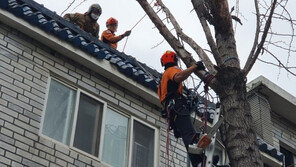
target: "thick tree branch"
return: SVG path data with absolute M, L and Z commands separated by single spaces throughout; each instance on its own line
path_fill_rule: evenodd
M 214 25 L 215 31 L 216 45 L 222 61 L 222 63 L 218 66 L 220 67 L 222 66 L 238 68 L 240 69 L 240 65 L 238 56 L 237 52 L 236 43 L 234 36 L 234 33 L 232 23 L 232 18 L 229 11 L 228 2 L 227 0 L 196 0 L 203 6 L 200 8 L 204 8 L 201 11 L 205 17 L 205 18 L 210 24 Z
M 222 64 L 222 62 L 220 54 L 217 48 L 217 46 L 214 40 L 209 27 L 206 21 L 205 14 L 204 4 L 203 0 L 191 0 L 192 3 L 197 15 L 199 19 L 205 34 L 206 38 L 211 49 L 214 57 L 218 66 Z
M 245 76 L 247 76 L 247 75 L 253 66 L 261 51 L 263 47 L 263 45 L 266 39 L 271 24 L 274 11 L 275 8 L 277 3 L 277 0 L 274 0 L 272 4 L 271 10 L 267 21 L 265 25 L 264 31 L 259 44 L 257 48 L 255 53 L 254 54 L 249 56 L 245 65 L 244 70 Z
M 232 24 L 231 20 L 232 20 L 229 10 L 228 5 L 228 1 L 226 0 L 205 0 L 206 4 L 208 4 L 209 10 L 211 13 L 213 20 L 213 25 L 215 26 L 215 30 L 221 34 L 229 35 L 229 33 L 233 33 Z
M 184 47 L 180 42 L 170 31 L 164 24 L 152 8 L 146 0 L 137 0 L 140 5 L 149 17 L 150 19 L 158 29 L 160 33 L 166 40 L 170 45 L 176 52 L 182 60 L 187 67 L 189 67 L 195 63 L 196 62 L 191 55 Z M 197 72 L 194 73 L 200 78 L 203 79 L 204 76 L 206 72 L 201 70 Z M 216 81 L 214 78 L 209 85 L 213 90 L 216 90 Z
M 167 18 L 170 20 L 174 27 L 176 31 L 178 36 L 189 45 L 190 45 L 193 50 L 197 53 L 204 63 L 208 70 L 212 73 L 216 73 L 214 67 L 213 63 L 211 61 L 208 56 L 200 46 L 191 38 L 182 31 L 182 29 L 178 23 L 175 18 L 169 10 L 162 2 L 163 1 L 159 1 L 158 4 L 162 9 L 165 13 Z

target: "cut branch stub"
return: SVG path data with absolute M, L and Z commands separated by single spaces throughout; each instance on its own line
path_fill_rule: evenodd
M 233 33 L 232 23 L 231 20 L 231 16 L 229 12 L 229 9 L 227 0 L 213 0 L 211 1 L 207 0 L 207 1 L 209 4 L 210 10 L 213 17 L 213 23 L 215 27 L 216 31 L 220 32 L 222 34 L 228 35 L 229 33 Z

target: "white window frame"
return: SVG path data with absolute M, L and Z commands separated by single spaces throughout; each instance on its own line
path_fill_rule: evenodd
M 41 125 L 39 131 L 39 136 L 40 136 L 54 143 L 58 144 L 84 155 L 97 160 L 103 164 L 111 167 L 111 165 L 103 161 L 102 160 L 103 147 L 104 139 L 105 123 L 107 108 L 109 108 L 115 112 L 124 116 L 128 118 L 128 125 L 129 131 L 128 129 L 127 150 L 127 161 L 126 163 L 127 167 L 131 167 L 132 159 L 133 133 L 134 125 L 134 121 L 137 121 L 150 128 L 154 130 L 154 158 L 153 167 L 158 167 L 159 163 L 159 144 L 160 140 L 159 133 L 160 133 L 158 128 L 136 117 L 122 112 L 118 109 L 109 105 L 104 101 L 98 97 L 70 84 L 65 81 L 49 76 L 47 83 L 47 87 L 43 109 L 41 121 Z M 74 114 L 72 127 L 71 134 L 70 144 L 68 145 L 63 143 L 43 134 L 42 133 L 48 99 L 50 89 L 50 85 L 52 80 L 53 80 L 67 87 L 76 91 L 75 109 Z M 78 112 L 79 106 L 79 102 L 81 93 L 86 95 L 103 104 L 102 122 L 100 136 L 99 151 L 98 156 L 95 156 L 77 148 L 73 146 L 77 121 Z
M 137 121 L 150 128 L 154 130 L 154 160 L 153 167 L 157 167 L 159 162 L 158 156 L 159 144 L 159 129 L 133 116 L 131 116 L 131 130 L 129 148 L 129 154 L 128 167 L 133 167 L 131 166 L 132 160 L 132 153 L 133 139 L 134 137 L 132 132 L 133 132 L 134 125 L 134 121 Z
M 101 158 L 99 157 L 102 151 L 102 147 L 104 132 L 102 129 L 105 128 L 103 123 L 101 129 L 100 136 L 99 151 L 99 155 L 95 156 L 77 148 L 73 146 L 74 139 L 75 135 L 75 131 L 77 122 L 78 111 L 79 107 L 79 102 L 81 93 L 85 94 L 86 95 L 103 104 L 102 122 L 103 121 L 105 121 L 105 115 L 107 107 L 107 103 L 99 98 L 83 90 L 65 82 L 62 80 L 57 79 L 53 77 L 49 76 L 48 78 L 47 87 L 45 98 L 45 102 L 42 115 L 41 124 L 39 131 L 39 136 L 40 136 L 54 143 L 56 143 L 72 150 L 74 150 L 82 154 L 97 160 L 101 162 Z M 46 107 L 47 107 L 48 97 L 50 89 L 50 85 L 52 80 L 53 80 L 69 88 L 74 90 L 76 93 L 75 108 L 71 133 L 70 144 L 68 145 L 63 143 L 43 134 L 42 133 L 43 126 L 45 117 Z
M 131 150 L 130 149 L 131 147 L 130 142 L 132 138 L 131 135 L 132 135 L 131 122 L 131 116 L 125 113 L 121 112 L 116 108 L 111 106 L 112 105 L 108 105 L 106 108 L 106 112 L 107 112 L 107 108 L 108 108 L 117 113 L 118 114 L 119 114 L 127 118 L 128 118 L 128 124 L 127 128 L 128 126 L 127 147 L 127 161 L 125 165 L 125 167 L 128 165 L 129 165 L 129 159 L 131 158 L 129 158 Z M 102 164 L 103 162 L 103 164 L 111 167 L 113 165 L 111 165 L 106 162 L 105 162 L 102 160 L 103 150 L 100 150 L 99 154 L 99 158 L 101 162 Z M 105 131 L 105 118 L 106 118 L 105 116 L 103 121 L 102 119 L 103 124 L 102 129 L 103 127 L 102 131 Z M 104 142 L 104 138 L 103 136 L 102 142 L 99 144 L 103 144 Z M 101 149 L 103 149 L 102 147 L 104 146 L 100 146 Z
M 75 104 L 75 108 L 73 120 L 73 125 L 71 133 L 71 136 L 70 145 L 69 145 L 71 149 L 74 149 L 80 153 L 85 154 L 96 159 L 99 159 L 101 162 L 100 155 L 101 151 L 102 153 L 102 147 L 104 132 L 103 130 L 105 127 L 103 123 L 105 120 L 106 111 L 107 107 L 107 103 L 99 98 L 79 88 L 77 90 L 77 94 Z M 102 123 L 100 131 L 100 136 L 99 151 L 98 156 L 95 156 L 77 148 L 73 146 L 74 141 L 75 133 L 77 123 L 77 119 L 80 99 L 81 92 L 82 93 L 86 95 L 103 104 L 102 119 Z
M 43 134 L 42 135 L 42 131 L 44 123 L 45 115 L 47 106 L 48 98 L 50 87 L 51 81 L 53 80 L 71 89 L 72 89 L 77 92 L 77 87 L 75 87 L 61 80 L 59 80 L 53 77 L 49 76 L 48 78 L 47 85 L 47 89 L 46 91 L 44 104 L 42 112 L 43 112 L 41 118 L 41 123 L 39 131 L 39 136 L 40 136 L 54 143 L 56 143 L 63 146 L 67 148 L 70 148 L 69 145 L 63 143 L 50 137 Z M 76 95 L 76 100 L 77 98 L 77 93 Z

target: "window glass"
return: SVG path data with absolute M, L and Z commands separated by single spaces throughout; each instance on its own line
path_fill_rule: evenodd
M 126 166 L 127 154 L 128 129 L 128 118 L 108 108 L 106 113 L 105 120 L 104 142 L 103 149 L 102 160 L 107 163 L 115 167 L 122 167 Z
M 291 167 L 296 166 L 295 161 L 295 155 L 293 155 L 293 153 L 283 147 L 280 146 L 280 152 L 284 154 L 285 158 L 285 166 L 287 166 Z
M 65 144 L 69 145 L 70 141 L 72 125 L 75 105 L 76 93 L 75 91 L 54 80 L 51 80 L 50 85 L 44 120 L 42 131 L 42 135 L 43 134 Z
M 102 116 L 103 108 L 103 104 L 100 102 L 82 93 L 81 92 L 80 98 L 76 125 L 74 141 L 73 146 L 77 148 L 95 156 L 98 156 L 99 148 L 100 136 L 101 128 Z
M 132 166 L 135 167 L 152 167 L 154 162 L 154 129 L 148 127 L 144 125 L 137 121 L 134 121 L 133 134 L 133 143 L 132 162 Z

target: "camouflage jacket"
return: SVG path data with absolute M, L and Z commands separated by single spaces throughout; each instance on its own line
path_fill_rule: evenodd
M 77 24 L 81 29 L 87 32 L 92 34 L 93 36 L 98 38 L 99 32 L 99 24 L 95 21 L 90 18 L 88 14 L 88 13 L 83 14 L 77 13 L 73 14 L 67 14 L 62 18 L 64 18 L 70 22 Z

